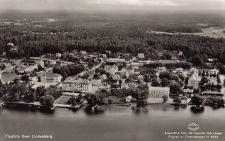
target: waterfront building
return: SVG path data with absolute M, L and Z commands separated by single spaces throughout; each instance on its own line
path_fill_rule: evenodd
M 149 97 L 157 98 L 161 98 L 165 95 L 169 97 L 170 89 L 169 87 L 149 87 Z
M 84 79 L 80 79 L 72 77 L 70 77 L 66 79 L 62 84 L 62 90 L 65 91 L 78 91 L 87 92 L 91 92 L 92 88 L 92 84 L 91 81 Z

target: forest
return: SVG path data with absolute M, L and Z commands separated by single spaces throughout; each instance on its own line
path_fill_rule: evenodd
M 197 22 L 208 22 L 211 20 L 210 26 L 220 26 L 224 25 L 224 20 L 220 21 L 221 17 L 220 16 L 200 14 L 197 16 L 190 16 L 182 19 L 182 14 L 177 16 L 176 18 L 172 19 L 172 15 L 166 16 L 158 15 L 146 15 L 142 16 L 142 19 L 129 15 L 122 19 L 123 16 L 111 16 L 101 15 L 94 18 L 90 15 L 86 17 L 82 15 L 77 19 L 66 16 L 67 20 L 57 20 L 54 22 L 48 22 L 44 16 L 24 21 L 25 20 L 20 21 L 21 25 L 20 26 L 13 24 L 7 25 L 1 22 L 0 27 L 0 53 L 6 50 L 8 58 L 20 58 L 28 55 L 31 56 L 39 56 L 48 53 L 62 53 L 69 52 L 72 50 L 85 50 L 89 52 L 103 52 L 108 50 L 114 52 L 127 52 L 136 55 L 141 52 L 144 52 L 146 57 L 152 59 L 158 59 L 161 57 L 157 54 L 162 50 L 177 51 L 182 51 L 186 60 L 189 61 L 195 60 L 196 57 L 205 61 L 209 58 L 217 58 L 220 63 L 225 63 L 225 39 L 221 38 L 214 38 L 180 34 L 162 34 L 150 33 L 147 31 L 155 30 L 171 32 L 173 33 L 178 32 L 189 32 L 189 33 L 201 31 L 201 27 L 197 26 Z M 7 43 L 14 43 L 14 50 L 11 46 L 7 46 Z M 12 23 L 15 23 L 15 19 L 10 19 Z M 195 20 L 199 18 L 200 16 L 202 20 Z M 110 16 L 113 19 L 109 19 Z

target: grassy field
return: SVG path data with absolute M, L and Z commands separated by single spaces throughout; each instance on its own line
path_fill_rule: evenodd
M 54 102 L 56 103 L 54 104 L 67 104 L 68 100 L 72 97 L 70 96 L 62 96 Z
M 225 33 L 223 33 L 223 29 L 224 31 L 225 29 L 221 28 L 205 28 L 207 29 L 202 29 L 203 32 L 197 33 L 193 33 L 194 35 L 207 36 L 217 38 L 222 38 L 220 37 L 225 38 Z

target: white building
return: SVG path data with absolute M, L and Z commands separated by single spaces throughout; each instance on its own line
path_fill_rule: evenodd
M 165 95 L 169 97 L 170 89 L 169 87 L 149 87 L 149 97 L 158 98 L 163 98 L 161 97 Z
M 138 57 L 140 58 L 144 58 L 144 53 L 138 53 Z
M 111 73 L 109 74 L 114 75 L 117 71 L 118 73 L 118 68 L 115 64 L 113 65 L 105 65 L 104 69 L 105 71 Z
M 70 77 L 66 79 L 62 84 L 62 90 L 65 91 L 80 91 L 87 92 L 91 92 L 92 88 L 92 84 L 89 80 L 79 79 L 72 77 Z
M 41 76 L 41 82 L 48 83 L 60 83 L 62 80 L 62 76 L 58 74 L 54 73 L 48 73 L 48 74 Z
M 130 103 L 132 99 L 132 95 L 131 97 L 130 95 L 126 97 L 125 101 L 128 103 Z
M 92 85 L 95 86 L 101 85 L 102 81 L 101 79 L 91 79 Z

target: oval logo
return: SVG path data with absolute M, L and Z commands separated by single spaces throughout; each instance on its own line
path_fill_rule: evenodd
M 199 125 L 195 123 L 191 123 L 188 125 L 188 129 L 191 131 L 195 131 L 199 130 Z

